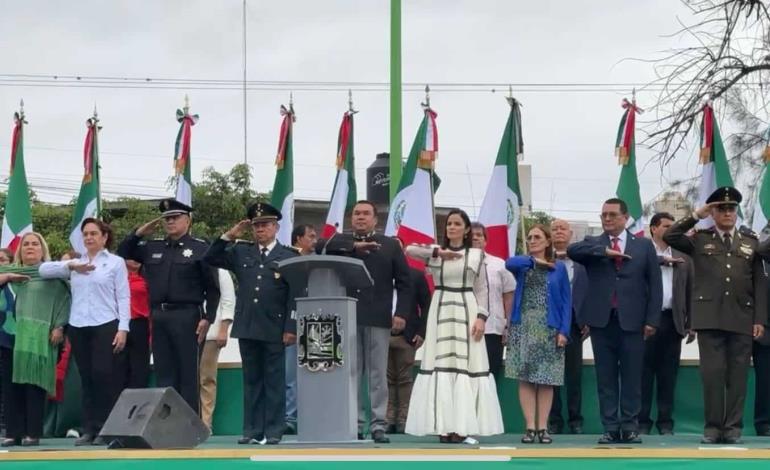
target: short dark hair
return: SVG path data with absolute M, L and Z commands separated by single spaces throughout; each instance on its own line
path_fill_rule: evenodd
M 605 201 L 604 204 L 616 204 L 620 206 L 620 210 L 621 214 L 626 215 L 628 214 L 628 207 L 625 201 L 619 198 L 610 198 Z
M 475 229 L 477 230 L 481 230 L 483 234 L 484 239 L 488 241 L 487 231 L 485 226 L 479 222 L 472 222 L 470 226 L 472 231 Z
M 449 217 L 453 215 L 457 215 L 463 220 L 465 227 L 470 228 L 471 224 L 470 219 L 466 212 L 460 209 L 456 208 L 449 211 L 446 218 L 445 223 L 444 234 L 444 238 L 442 248 L 449 248 L 449 240 L 448 240 L 446 227 L 447 227 Z M 463 240 L 463 246 L 466 248 L 472 248 L 472 234 L 471 230 L 467 230 L 469 231 L 464 235 Z
M 114 241 L 114 236 L 113 231 L 110 225 L 100 219 L 89 217 L 84 219 L 80 226 L 81 233 L 84 229 L 87 224 L 93 224 L 97 226 L 99 230 L 102 235 L 106 235 L 107 239 L 104 247 L 110 250 Z
M 369 200 L 363 199 L 357 201 L 354 206 L 357 205 L 362 204 L 366 204 L 371 206 L 375 217 L 379 215 L 378 214 L 377 208 L 374 202 L 373 202 Z
M 669 220 L 673 222 L 675 220 L 674 216 L 667 212 L 659 212 L 654 214 L 650 220 L 650 227 L 658 227 L 663 219 Z
M 296 226 L 293 230 L 291 234 L 291 243 L 292 245 L 296 244 L 299 239 L 307 234 L 308 230 L 315 230 L 315 226 L 308 224 L 303 224 Z

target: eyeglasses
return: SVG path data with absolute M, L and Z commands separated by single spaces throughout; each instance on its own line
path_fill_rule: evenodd
M 619 217 L 621 214 L 618 212 L 603 212 L 600 214 L 600 218 L 605 219 L 613 219 Z

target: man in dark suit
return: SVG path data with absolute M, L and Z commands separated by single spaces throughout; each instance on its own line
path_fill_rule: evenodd
M 682 340 L 686 335 L 688 344 L 695 340 L 695 334 L 690 329 L 690 311 L 693 276 L 693 263 L 689 256 L 671 247 L 663 240 L 663 236 L 675 219 L 667 211 L 654 214 L 650 221 L 650 231 L 659 260 L 662 278 L 663 297 L 661 319 L 656 334 L 646 341 L 645 346 L 644 368 L 642 378 L 642 409 L 639 416 L 640 433 L 649 434 L 653 424 L 650 414 L 654 395 L 655 394 L 658 413 L 656 426 L 661 435 L 673 434 L 674 423 L 673 416 L 674 394 L 681 353 Z
M 562 415 L 562 403 L 561 390 L 566 388 L 568 422 L 569 432 L 573 434 L 582 434 L 583 418 L 581 411 L 582 399 L 582 382 L 583 342 L 587 336 L 588 329 L 582 320 L 582 309 L 588 290 L 588 278 L 584 267 L 567 257 L 567 248 L 572 239 L 573 235 L 570 225 L 566 220 L 556 219 L 551 222 L 551 233 L 554 252 L 556 257 L 564 262 L 570 279 L 572 295 L 572 321 L 570 333 L 570 340 L 565 349 L 565 376 L 564 387 L 554 387 L 554 395 L 549 417 L 549 433 L 558 434 L 563 433 L 564 419 Z
M 387 372 L 390 333 L 403 331 L 409 314 L 410 284 L 409 266 L 397 240 L 375 233 L 377 214 L 376 208 L 371 201 L 362 200 L 357 202 L 352 211 L 351 221 L 353 235 L 337 234 L 326 240 L 318 240 L 316 252 L 352 256 L 363 261 L 374 282 L 372 287 L 353 291 L 348 294 L 358 299 L 357 309 L 358 373 L 363 385 L 364 380 L 368 383 L 370 408 L 370 432 L 375 443 L 389 443 L 385 433 L 387 426 L 386 418 L 388 397 Z M 362 399 L 358 418 L 359 438 L 363 440 L 366 412 Z M 394 289 L 396 301 L 394 310 Z
M 697 332 L 700 358 L 700 370 L 703 382 L 705 423 L 702 444 L 726 443 L 732 445 L 741 443 L 742 421 L 748 371 L 752 348 L 752 339 L 759 339 L 764 333 L 764 325 L 767 320 L 767 281 L 761 260 L 764 250 L 760 247 L 756 234 L 745 228 L 737 228 L 737 208 L 742 199 L 740 192 L 731 187 L 720 187 L 710 195 L 705 204 L 690 215 L 674 223 L 663 236 L 666 243 L 692 257 L 694 266 L 692 329 Z M 700 221 L 710 216 L 713 227 L 696 230 L 690 237 L 688 233 Z
M 243 437 L 238 440 L 238 444 L 279 444 L 285 429 L 285 370 L 284 347 L 296 343 L 295 296 L 290 290 L 290 286 L 274 268 L 279 261 L 298 256 L 296 252 L 282 245 L 275 238 L 282 215 L 277 209 L 265 203 L 258 202 L 249 206 L 246 219 L 241 221 L 214 242 L 204 258 L 213 266 L 231 271 L 237 279 L 236 305 L 231 336 L 238 339 L 242 362 L 243 384 Z M 256 243 L 236 239 L 250 226 Z
M 613 198 L 606 201 L 602 208 L 601 219 L 604 233 L 596 237 L 590 236 L 568 248 L 568 256 L 585 267 L 589 280 L 589 293 L 581 317 L 590 330 L 596 370 L 601 417 L 605 432 L 599 440 L 599 444 L 641 443 L 638 432 L 638 416 L 641 406 L 641 379 L 643 364 L 644 340 L 654 334 L 660 320 L 662 297 L 661 275 L 654 246 L 650 240 L 632 234 L 625 229 L 629 218 L 626 202 Z
M 426 325 L 425 321 L 428 314 L 431 298 L 431 294 L 424 270 L 410 267 L 410 299 L 407 319 L 403 331 L 399 332 L 392 331 L 389 345 L 387 377 L 389 394 L 387 412 L 388 432 L 393 433 L 403 434 L 405 426 L 413 382 L 413 368 L 415 360 L 415 352 L 423 343 L 425 335 Z M 403 242 L 395 236 L 394 238 L 403 250 Z
M 754 425 L 757 436 L 770 437 L 770 334 L 766 333 L 761 337 L 754 341 L 752 351 L 752 358 L 754 369 L 755 382 L 754 407 Z M 765 261 L 765 271 L 767 272 L 768 265 Z M 770 242 L 769 236 L 763 243 Z M 770 289 L 770 280 L 767 284 L 768 289 Z M 765 326 L 766 332 L 768 326 L 766 321 Z

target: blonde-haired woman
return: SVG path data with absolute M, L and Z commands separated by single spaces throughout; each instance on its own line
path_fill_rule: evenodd
M 7 427 L 6 437 L 0 444 L 4 447 L 16 445 L 37 446 L 43 430 L 43 417 L 46 395 L 55 395 L 55 372 L 58 347 L 64 338 L 63 329 L 67 323 L 70 309 L 70 294 L 68 284 L 59 280 L 44 280 L 39 277 L 38 268 L 42 262 L 51 260 L 48 247 L 42 235 L 31 231 L 21 238 L 14 260 L 14 265 L 0 267 L 0 284 L 14 283 L 10 286 L 15 295 L 15 342 L 10 359 L 3 350 L 2 358 L 3 382 Z

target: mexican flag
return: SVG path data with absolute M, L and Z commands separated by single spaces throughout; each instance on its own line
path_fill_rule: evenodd
M 518 160 L 523 154 L 523 144 L 520 105 L 515 99 L 509 97 L 510 111 L 499 148 L 488 187 L 481 206 L 478 219 L 487 229 L 487 242 L 486 251 L 492 255 L 506 259 L 515 253 L 522 203 L 518 172 Z
M 192 207 L 192 194 L 191 171 L 190 153 L 191 145 L 191 127 L 197 123 L 198 119 L 198 115 L 190 115 L 188 107 L 186 105 L 183 111 L 178 109 L 176 112 L 177 121 L 180 122 L 180 127 L 175 144 L 175 149 L 174 164 L 176 180 L 176 200 Z
M 617 197 L 625 202 L 628 207 L 629 217 L 626 227 L 631 233 L 637 236 L 644 236 L 643 207 L 640 194 L 640 187 L 637 174 L 635 148 L 635 115 L 642 110 L 636 106 L 636 101 L 630 102 L 624 98 L 622 105 L 625 111 L 619 125 L 616 139 L 615 152 L 621 166 L 621 170 L 616 193 Z
M 752 224 L 752 230 L 759 234 L 762 240 L 766 238 L 768 234 L 763 232 L 770 219 L 770 173 L 768 169 L 770 161 L 770 144 L 763 150 L 764 169 L 760 185 L 756 192 L 757 198 L 755 202 Z M 766 133 L 766 138 L 770 138 L 770 128 Z
M 700 162 L 702 166 L 702 174 L 697 197 L 696 208 L 703 206 L 708 197 L 719 187 L 728 186 L 734 186 L 733 180 L 730 173 L 724 145 L 714 113 L 713 109 L 708 102 L 703 108 L 703 116 L 701 126 L 701 139 Z M 696 228 L 708 228 L 714 225 L 712 217 L 708 217 L 698 222 Z M 742 213 L 738 207 L 738 225 L 741 225 Z
M 100 128 L 98 120 L 95 115 L 87 120 L 87 132 L 84 147 L 84 174 L 73 216 L 69 238 L 72 248 L 80 254 L 84 254 L 86 250 L 82 240 L 81 225 L 83 220 L 90 217 L 98 217 L 101 209 L 99 177 L 98 132 Z
M 426 106 L 424 110 L 424 117 L 420 125 L 403 172 L 396 195 L 390 205 L 390 210 L 385 233 L 388 236 L 398 235 L 406 245 L 413 243 L 429 244 L 435 242 L 435 222 L 433 200 L 433 169 L 438 150 L 438 135 L 435 121 L 437 114 L 430 108 Z
M 2 234 L 0 244 L 4 248 L 8 248 L 15 253 L 22 235 L 33 230 L 28 185 L 25 171 L 23 147 L 23 127 L 25 123 L 23 112 L 14 114 L 15 125 L 13 130 L 12 141 L 10 173 L 3 222 Z
M 336 161 L 337 171 L 328 213 L 322 236 L 327 239 L 335 233 L 343 231 L 345 212 L 353 206 L 357 200 L 354 167 L 354 135 L 353 116 L 354 112 L 349 111 L 344 114 L 339 132 Z
M 295 119 L 293 106 L 291 103 L 288 109 L 282 104 L 281 111 L 283 118 L 280 130 L 278 149 L 276 159 L 277 170 L 272 193 L 271 204 L 281 212 L 282 218 L 277 236 L 278 241 L 285 246 L 291 246 L 291 233 L 293 229 L 293 211 L 294 207 L 293 192 L 293 146 L 292 142 L 293 126 Z

